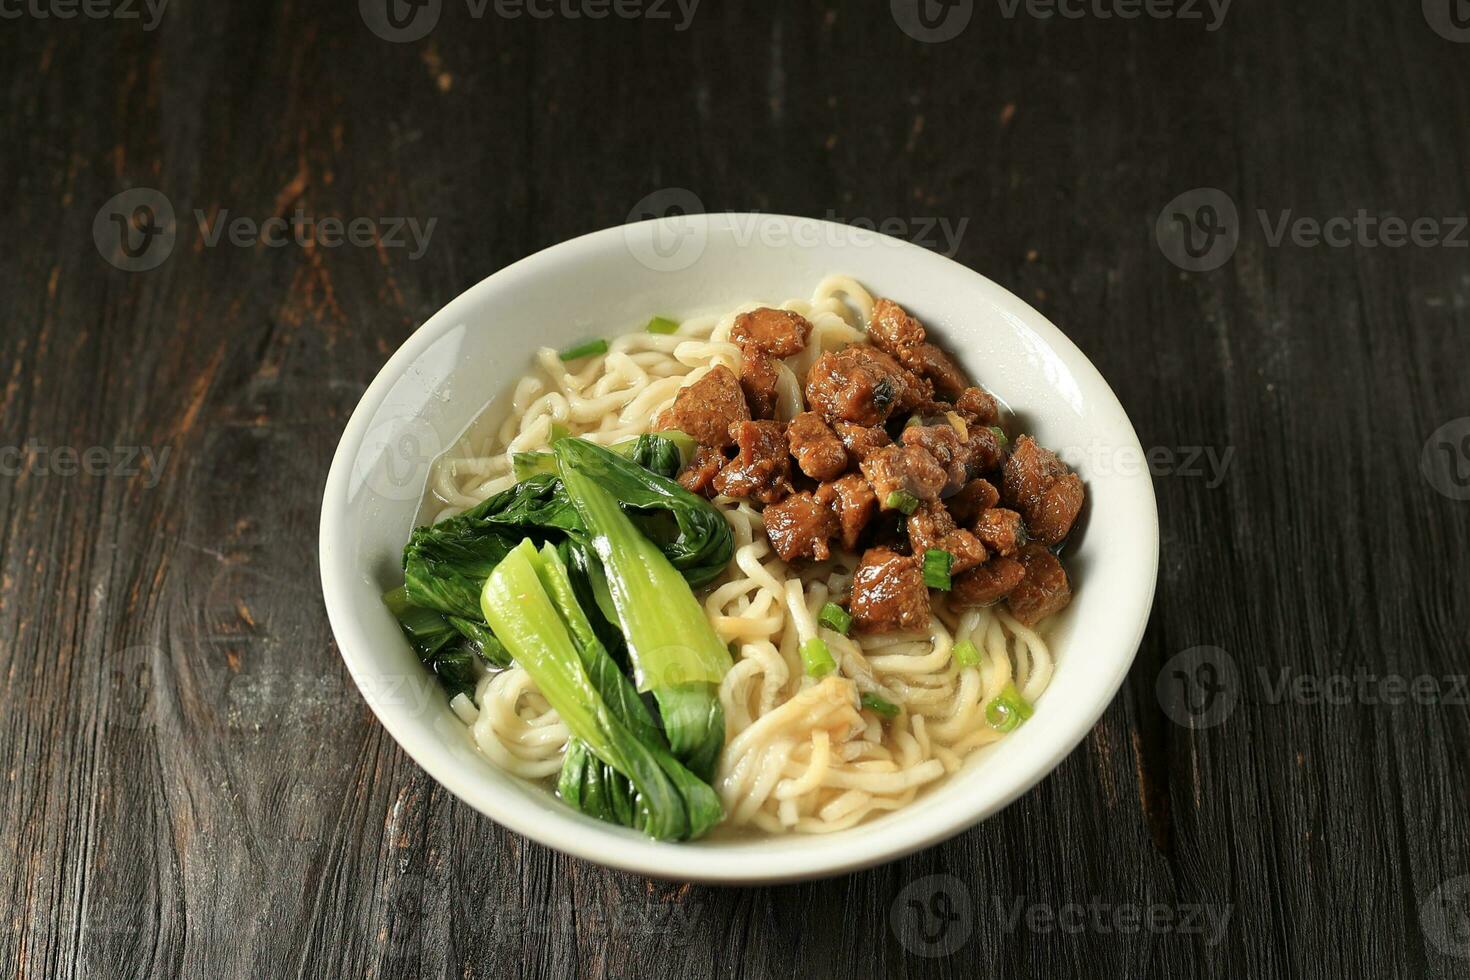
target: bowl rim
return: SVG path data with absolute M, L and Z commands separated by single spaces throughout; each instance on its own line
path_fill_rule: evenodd
M 849 849 L 782 850 L 770 860 L 756 860 L 746 849 L 652 841 L 622 827 L 582 824 L 580 815 L 552 813 L 545 805 L 506 791 L 464 769 L 433 739 L 419 733 L 390 706 L 366 695 L 374 669 L 366 653 L 373 641 L 351 611 L 352 571 L 338 547 L 351 536 L 345 503 L 352 470 L 373 419 L 394 384 L 426 349 L 492 292 L 510 289 L 534 266 L 577 258 L 625 241 L 631 228 L 677 222 L 707 233 L 738 228 L 737 222 L 777 222 L 791 232 L 825 230 L 851 240 L 865 240 L 904 252 L 908 261 L 946 266 L 948 274 L 971 277 L 995 305 L 1041 337 L 1075 375 L 1084 377 L 1100 398 L 1104 392 L 1126 427 L 1132 446 L 1142 452 L 1135 428 L 1115 393 L 1088 358 L 1059 328 L 1013 293 L 965 265 L 917 245 L 872 231 L 821 219 L 763 212 L 725 212 L 668 216 L 601 229 L 550 246 L 498 270 L 456 296 L 420 325 L 388 360 L 365 391 L 344 428 L 326 480 L 320 517 L 319 560 L 323 597 L 332 631 L 350 675 L 390 737 L 435 781 L 492 821 L 533 841 L 593 863 L 654 878 L 720 884 L 752 884 L 799 881 L 854 872 L 903 857 L 957 835 L 999 812 L 1041 782 L 1083 741 L 1112 702 L 1134 661 L 1150 617 L 1157 582 L 1159 531 L 1156 497 L 1146 470 L 1137 485 L 1147 499 L 1146 526 L 1136 529 L 1148 561 L 1131 634 L 1118 649 L 1126 650 L 1084 711 L 1035 733 L 1035 740 L 1049 742 L 1046 753 L 1035 755 L 1022 777 L 1000 795 L 975 805 L 938 808 L 887 828 L 883 835 L 853 836 Z

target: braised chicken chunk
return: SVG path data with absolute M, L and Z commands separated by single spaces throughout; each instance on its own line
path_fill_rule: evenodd
M 895 411 L 911 409 L 929 400 L 933 390 L 888 355 L 874 347 L 859 344 L 850 346 L 837 352 L 826 351 L 808 370 L 805 392 L 809 407 L 819 412 L 830 422 L 845 421 L 867 426 L 880 425 Z
M 1041 447 L 1029 436 L 1023 435 L 1018 439 L 1004 468 L 1002 494 L 1007 505 L 1020 513 L 1032 538 L 1046 545 L 1059 543 L 1067 536 L 1083 504 L 1084 492 L 1081 480 L 1054 453 Z
M 800 559 L 826 560 L 830 555 L 828 542 L 838 533 L 838 518 L 831 508 L 821 502 L 810 492 L 793 493 L 779 502 L 766 507 L 762 513 L 766 531 L 774 549 L 783 561 L 790 562 Z
M 752 417 L 758 419 L 774 419 L 778 396 L 779 368 L 776 359 L 757 350 L 745 348 L 742 352 L 740 383 Z
M 848 455 L 843 443 L 826 423 L 815 412 L 805 412 L 796 416 L 788 425 L 787 437 L 791 453 L 803 473 L 813 479 L 821 481 L 830 480 L 838 476 L 848 467 Z
M 982 512 L 974 524 L 974 533 L 990 552 L 1003 556 L 1011 556 L 1026 540 L 1021 515 L 1015 511 L 1003 508 L 993 507 Z
M 718 365 L 698 380 L 680 390 L 673 404 L 655 423 L 655 430 L 677 430 L 685 432 L 701 445 L 719 447 L 734 446 L 734 438 L 730 431 L 733 423 L 751 418 L 739 381 L 729 369 L 722 365 Z
M 1000 421 L 1000 410 L 998 400 L 988 392 L 978 387 L 968 387 L 955 400 L 954 408 L 970 425 L 990 426 L 997 425 Z
M 1065 571 L 1059 560 L 1046 548 L 1040 544 L 1030 543 L 1020 549 L 1017 559 L 1024 569 L 1024 577 L 1007 596 L 1007 604 L 1013 616 L 1024 625 L 1033 626 L 1065 607 L 1071 600 L 1070 585 Z
M 806 318 L 792 311 L 770 308 L 760 308 L 737 315 L 730 332 L 730 340 L 743 348 L 753 348 L 771 357 L 780 358 L 790 357 L 804 350 L 812 327 Z
M 980 607 L 991 605 L 1007 597 L 1024 580 L 1026 569 L 1020 562 L 1008 557 L 997 557 L 955 578 L 949 594 L 950 605 L 955 608 Z
M 865 552 L 855 573 L 849 611 L 859 632 L 921 631 L 927 628 L 930 616 L 929 596 L 919 559 L 879 547 Z
M 714 496 L 713 480 L 727 462 L 722 451 L 705 446 L 699 446 L 689 464 L 679 475 L 676 481 L 692 492 L 705 496 Z
M 890 499 L 896 494 L 907 494 L 919 501 L 936 501 L 948 478 L 946 472 L 928 451 L 916 446 L 906 445 L 894 445 L 874 452 L 860 463 L 861 471 L 871 486 L 881 505 L 886 508 L 899 505 Z
M 957 523 L 964 525 L 972 525 L 984 511 L 997 505 L 1001 497 L 995 486 L 985 479 L 978 478 L 968 482 L 956 493 L 945 500 L 946 505 Z
M 823 483 L 814 494 L 817 500 L 832 509 L 837 518 L 840 530 L 842 546 L 848 550 L 855 550 L 860 536 L 878 510 L 878 500 L 866 480 L 856 473 L 849 473 L 834 481 Z
M 907 519 L 907 528 L 912 549 L 917 556 L 933 548 L 947 552 L 952 556 L 951 573 L 958 574 L 984 562 L 989 556 L 985 546 L 975 533 L 957 526 L 949 512 L 942 503 L 923 503 Z
M 733 497 L 750 498 L 765 504 L 772 504 L 791 493 L 790 470 L 791 458 L 788 451 L 783 425 L 779 422 L 758 420 L 734 422 L 730 427 L 730 436 L 739 449 L 736 458 L 725 465 L 714 479 L 714 486 L 720 493 Z
M 946 472 L 946 481 L 941 491 L 943 495 L 952 495 L 962 488 L 969 479 L 969 460 L 972 453 L 965 439 L 959 431 L 946 422 L 935 424 L 908 424 L 901 433 L 901 440 L 905 446 L 917 446 L 927 451 Z
M 875 303 L 869 326 L 869 334 L 877 346 L 898 360 L 901 365 L 931 382 L 936 393 L 947 401 L 955 401 L 970 385 L 963 372 L 941 348 L 928 341 L 924 327 L 900 306 L 887 299 L 880 299 Z
M 863 426 L 848 422 L 838 421 L 833 424 L 833 428 L 847 451 L 851 462 L 855 465 L 877 450 L 892 444 L 892 440 L 882 426 Z

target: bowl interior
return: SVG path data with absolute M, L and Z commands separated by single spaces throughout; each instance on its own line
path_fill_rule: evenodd
M 559 245 L 501 271 L 454 300 L 411 337 L 373 382 L 347 427 L 328 481 L 322 516 L 321 558 L 324 592 L 335 634 L 353 677 L 389 732 L 437 781 L 498 822 L 550 846 L 600 863 L 662 877 L 726 882 L 790 880 L 865 867 L 936 842 L 983 819 L 1035 784 L 1079 742 L 1107 706 L 1131 663 L 1151 605 L 1157 562 L 1157 515 L 1141 448 L 1122 408 L 1095 369 L 1059 331 L 1019 299 L 970 270 L 916 246 L 832 223 L 770 215 L 700 215 L 667 218 L 603 231 Z M 430 464 L 493 399 L 526 372 L 536 349 L 639 329 L 651 316 L 723 312 L 748 301 L 778 302 L 807 295 L 830 274 L 846 274 L 913 311 L 976 378 L 1013 408 L 1023 429 L 1070 460 L 1086 480 L 1089 497 L 1081 535 L 1066 558 L 1076 597 L 1048 634 L 1058 667 L 1028 724 L 975 756 L 964 770 L 924 793 L 908 807 L 836 834 L 661 844 L 574 813 L 541 788 L 506 775 L 476 752 L 466 727 L 450 711 L 436 683 L 424 674 L 379 597 L 401 581 L 400 551 L 417 517 Z

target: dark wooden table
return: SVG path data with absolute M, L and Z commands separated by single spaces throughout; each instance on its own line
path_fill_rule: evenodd
M 1416 978 L 1470 976 L 1470 710 L 1465 683 L 1470 625 L 1470 37 L 1464 0 L 1239 5 L 1073 0 L 1063 17 L 1029 4 L 753 4 L 562 0 L 535 7 L 426 0 L 389 20 L 381 3 L 175 2 L 157 16 L 138 0 L 6 0 L 0 9 L 6 247 L 0 261 L 0 902 L 0 977 L 1140 976 Z M 1151 452 L 1164 536 L 1158 600 L 1134 669 L 1103 721 L 1050 778 L 1001 815 L 938 848 L 863 874 L 800 886 L 738 891 L 651 882 L 568 859 L 502 830 L 433 784 L 388 738 L 352 687 L 327 628 L 315 561 L 318 502 L 331 455 L 350 411 L 387 356 L 433 311 L 484 275 L 556 241 L 628 220 L 650 193 L 688 188 L 706 210 L 770 210 L 875 224 L 954 256 L 1025 297 L 1071 335 L 1110 380 Z

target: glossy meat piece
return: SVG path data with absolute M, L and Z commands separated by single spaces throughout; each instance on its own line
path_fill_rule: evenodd
M 990 552 L 1003 556 L 1011 556 L 1026 541 L 1021 515 L 1010 509 L 992 507 L 982 512 L 974 524 L 974 533 Z
M 774 421 L 742 421 L 731 424 L 731 436 L 739 448 L 736 458 L 725 466 L 714 479 L 715 488 L 721 493 L 732 497 L 749 498 L 765 504 L 772 504 L 791 493 L 793 488 L 790 482 L 790 458 L 782 424 Z
M 901 359 L 906 352 L 926 342 L 926 332 L 923 326 L 896 303 L 884 297 L 875 301 L 868 328 L 868 333 L 874 344 L 896 357 Z
M 930 453 L 920 447 L 895 445 L 876 451 L 861 462 L 861 471 L 871 486 L 881 505 L 886 508 L 890 494 L 899 491 L 907 492 L 921 501 L 936 501 L 947 480 L 947 474 Z
M 837 352 L 826 352 L 813 364 L 807 375 L 805 392 L 808 406 L 819 412 L 830 422 L 845 421 L 867 426 L 880 425 L 894 412 L 910 409 L 928 400 L 932 390 L 887 354 L 870 345 L 856 344 Z
M 972 425 L 990 426 L 1000 424 L 1000 407 L 995 397 L 980 387 L 968 387 L 955 400 L 954 409 Z
M 999 491 L 989 481 L 977 478 L 968 482 L 955 494 L 945 499 L 945 503 L 957 523 L 964 525 L 971 525 L 978 519 L 981 513 L 999 503 L 1000 497 Z
M 770 419 L 774 417 L 777 400 L 777 386 L 779 378 L 778 361 L 753 347 L 745 346 L 742 351 L 740 383 L 752 417 L 758 419 Z
M 892 444 L 892 440 L 882 426 L 863 426 L 847 422 L 838 421 L 832 427 L 843 444 L 852 462 L 856 464 L 875 451 Z
M 815 412 L 805 412 L 798 415 L 789 423 L 786 433 L 791 452 L 802 472 L 813 479 L 820 481 L 831 480 L 838 476 L 847 468 L 848 458 L 844 444 Z
M 812 326 L 803 316 L 792 311 L 769 308 L 760 308 L 738 315 L 731 329 L 730 340 L 743 347 L 753 347 L 765 354 L 778 358 L 790 357 L 805 349 Z
M 1065 571 L 1059 560 L 1046 548 L 1039 544 L 1032 543 L 1021 547 L 1017 559 L 1024 568 L 1024 577 L 1007 596 L 1007 603 L 1013 616 L 1024 625 L 1033 626 L 1065 607 L 1071 600 L 1071 590 Z
M 1039 446 L 1028 436 L 1023 435 L 1017 440 L 1004 467 L 1002 494 L 1007 505 L 1020 513 L 1032 538 L 1046 545 L 1056 544 L 1067 536 L 1083 504 L 1084 492 L 1081 480 L 1053 453 Z
M 903 445 L 920 447 L 927 451 L 946 472 L 946 483 L 940 492 L 944 495 L 951 495 L 959 491 L 969 479 L 968 465 L 971 452 L 960 432 L 945 421 L 934 424 L 910 424 L 903 429 L 900 437 Z
M 976 534 L 958 527 L 943 503 L 924 503 L 919 506 L 906 522 L 912 551 L 918 557 L 931 548 L 948 552 L 952 557 L 951 574 L 959 574 L 985 562 L 989 556 L 986 548 Z
M 828 541 L 838 534 L 838 519 L 833 510 L 821 502 L 810 492 L 794 493 L 780 501 L 765 508 L 762 514 L 767 534 L 776 552 L 784 561 L 789 562 L 802 558 L 824 560 L 830 556 Z
M 971 473 L 988 473 L 999 470 L 1006 462 L 1006 450 L 1000 435 L 990 427 L 974 425 L 968 427 L 968 438 L 966 442 L 966 465 Z
M 948 401 L 954 401 L 970 385 L 964 373 L 942 349 L 927 340 L 925 328 L 917 320 L 891 300 L 879 299 L 875 303 L 869 326 L 869 335 L 877 346 L 897 359 L 903 367 L 922 376 L 930 381 L 938 395 Z
M 919 559 L 899 554 L 887 548 L 871 548 L 863 555 L 855 574 L 849 610 L 853 617 L 855 628 L 860 632 L 922 631 L 928 627 L 930 613 L 929 598 Z
M 997 557 L 955 578 L 952 583 L 949 602 L 952 608 L 960 608 L 989 606 L 1009 595 L 1021 582 L 1025 576 L 1025 568 L 1020 562 L 1008 557 Z
M 750 419 L 750 414 L 739 381 L 729 369 L 722 365 L 718 365 L 698 380 L 680 390 L 671 408 L 662 414 L 655 424 L 657 430 L 681 430 L 703 445 L 715 447 L 726 447 L 734 444 L 731 428 L 732 423 Z
M 858 474 L 850 473 L 834 481 L 823 483 L 815 493 L 816 499 L 833 510 L 839 524 L 842 546 L 849 551 L 855 550 L 859 537 L 878 510 L 878 500 L 866 480 Z
M 694 493 L 709 497 L 714 495 L 713 480 L 726 463 L 726 459 L 721 451 L 705 446 L 700 446 L 696 451 L 689 465 L 678 475 L 677 482 Z

